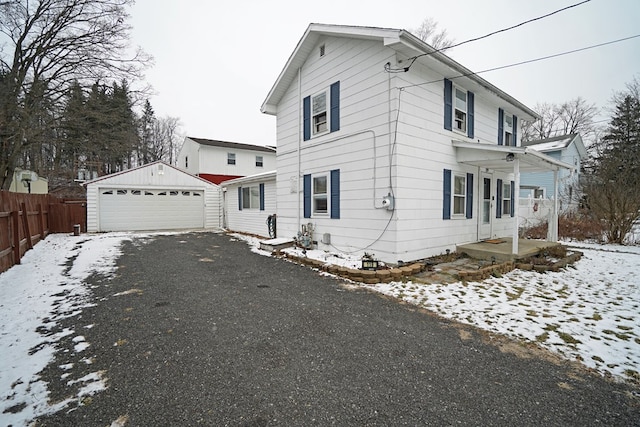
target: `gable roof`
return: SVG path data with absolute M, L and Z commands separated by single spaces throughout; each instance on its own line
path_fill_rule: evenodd
M 170 185 L 179 185 L 192 182 L 197 182 L 204 185 L 214 187 L 218 187 L 217 185 L 197 176 L 193 175 L 167 163 L 159 160 L 154 162 L 99 177 L 82 183 L 83 186 L 87 186 L 104 181 L 111 181 L 111 183 L 121 183 L 126 182 L 126 177 L 123 181 L 122 175 L 139 174 L 148 174 L 147 185 L 158 184 L 151 181 L 158 181 L 160 176 L 165 176 L 164 172 L 167 172 L 167 176 L 162 180 L 170 182 Z
M 186 137 L 189 139 L 201 145 L 210 146 L 220 147 L 232 149 L 238 149 L 254 151 L 266 152 L 275 153 L 276 151 L 274 147 L 268 146 L 261 146 L 243 143 L 232 142 L 191 137 Z
M 307 28 L 267 96 L 261 107 L 263 113 L 275 115 L 277 106 L 291 84 L 295 81 L 298 71 L 314 49 L 319 39 L 323 36 L 331 36 L 380 41 L 385 46 L 393 49 L 409 57 L 425 54 L 418 61 L 428 61 L 430 66 L 450 79 L 459 79 L 471 86 L 481 87 L 505 101 L 515 108 L 520 117 L 531 122 L 539 117 L 537 113 L 514 98 L 441 52 L 438 51 L 406 30 L 385 28 L 320 24 L 312 23 Z
M 520 144 L 525 147 L 529 147 L 539 152 L 544 152 L 559 151 L 570 146 L 572 143 L 575 144 L 576 149 L 581 158 L 586 158 L 588 154 L 581 137 L 580 134 L 575 133 L 573 134 L 562 135 L 550 138 L 530 141 L 524 141 Z

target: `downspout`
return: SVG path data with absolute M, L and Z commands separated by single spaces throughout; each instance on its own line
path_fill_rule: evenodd
M 300 185 L 301 171 L 301 147 L 303 135 L 302 124 L 302 103 L 301 80 L 301 67 L 299 67 L 298 72 L 298 104 L 299 108 L 298 123 L 298 131 L 297 160 L 296 194 L 297 200 L 297 231 L 301 230 L 301 189 Z

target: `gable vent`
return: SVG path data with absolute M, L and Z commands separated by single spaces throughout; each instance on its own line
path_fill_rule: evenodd
M 319 53 L 320 57 L 323 57 L 325 54 L 325 46 L 323 43 L 319 48 Z

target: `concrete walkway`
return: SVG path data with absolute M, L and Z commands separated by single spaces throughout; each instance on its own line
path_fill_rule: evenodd
M 85 399 L 79 407 L 39 419 L 37 426 L 105 426 L 119 420 L 121 426 L 352 426 L 449 425 L 538 426 L 637 425 L 640 415 L 637 390 L 621 384 L 611 383 L 543 352 L 442 319 L 430 313 L 366 291 L 291 262 L 252 253 L 245 243 L 220 234 L 197 233 L 171 236 L 157 236 L 148 241 L 125 244 L 116 277 L 109 279 L 97 277 L 89 284 L 95 305 L 61 322 L 61 327 L 81 331 L 90 345 L 68 371 L 59 367 L 73 357 L 73 334 L 61 340 L 58 358 L 42 374 L 49 384 L 53 401 L 75 394 L 82 384 L 68 382 L 60 374 L 71 373 L 74 378 L 102 369 L 109 388 Z M 90 368 L 80 359 L 90 356 Z

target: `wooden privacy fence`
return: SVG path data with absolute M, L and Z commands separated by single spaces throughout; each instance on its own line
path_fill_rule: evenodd
M 13 193 L 6 191 L 0 191 L 0 272 L 4 272 L 14 265 L 19 264 L 23 255 L 37 243 L 51 233 L 61 233 L 74 232 L 74 225 L 80 225 L 78 231 L 86 231 L 86 202 L 82 200 L 70 200 L 60 199 L 48 194 L 31 194 Z

